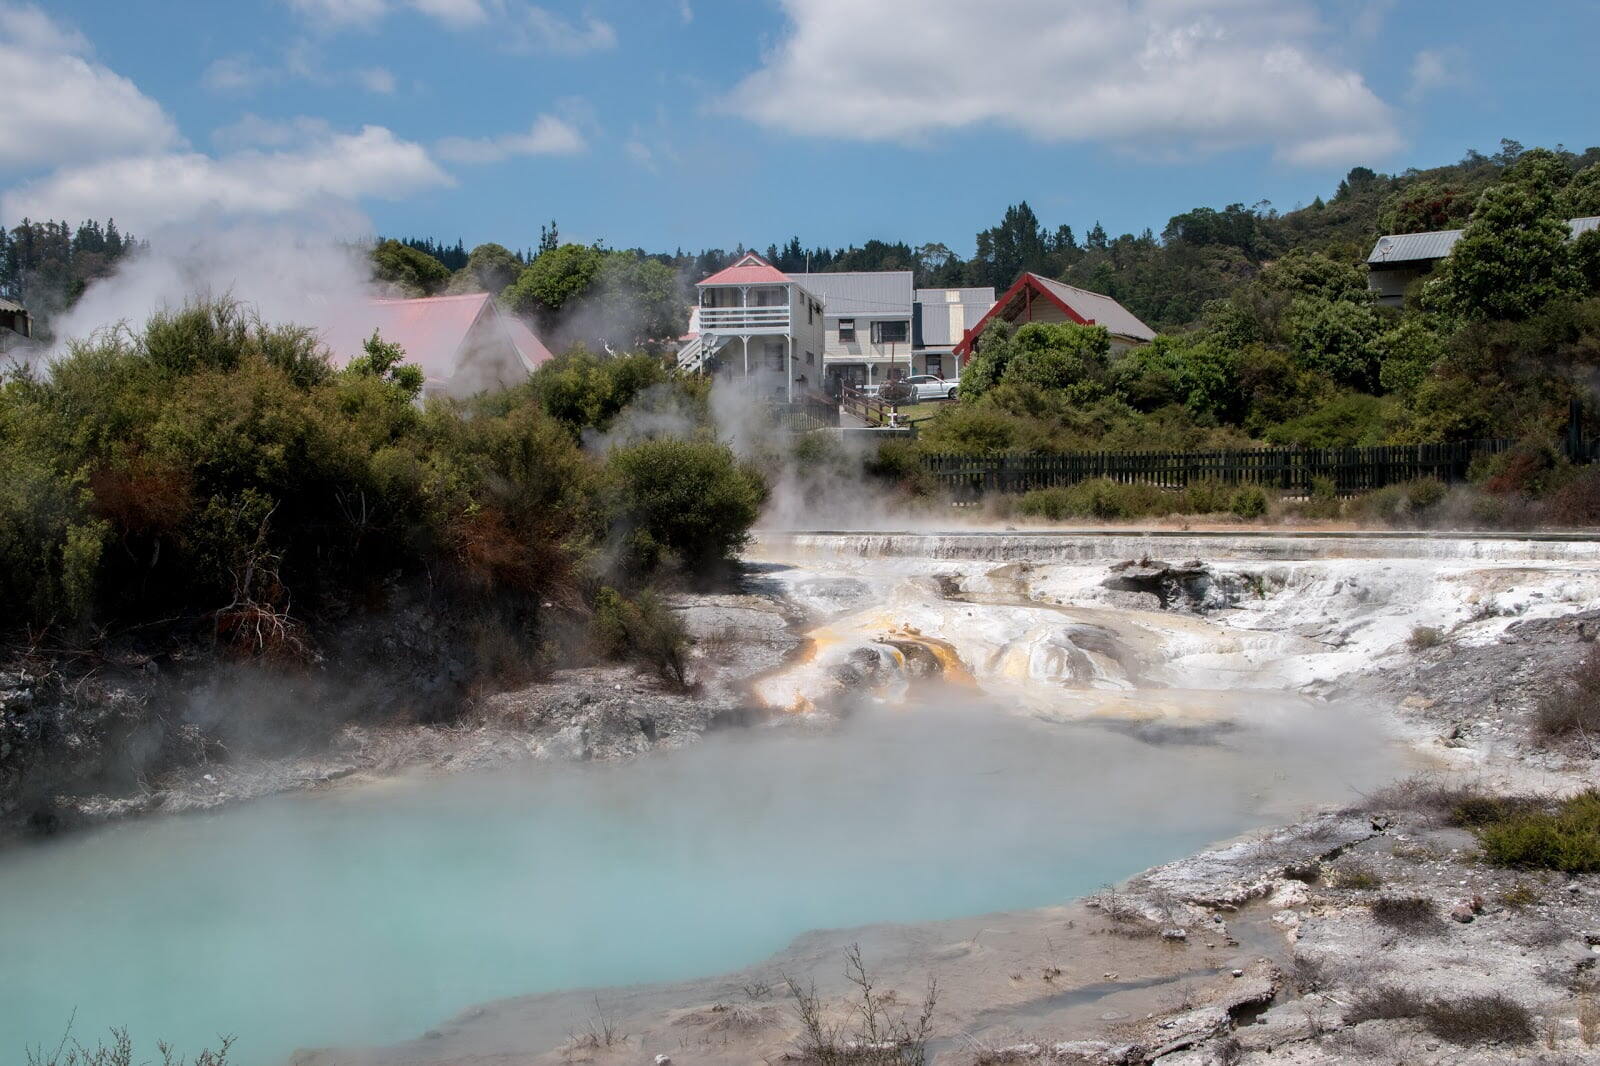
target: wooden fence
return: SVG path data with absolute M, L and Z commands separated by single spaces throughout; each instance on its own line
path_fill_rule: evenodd
M 801 433 L 823 428 L 837 428 L 840 424 L 840 410 L 838 404 L 826 398 L 806 397 L 791 403 L 774 403 L 769 406 L 776 427 L 782 430 Z
M 1019 454 L 976 458 L 938 454 L 923 456 L 924 467 L 946 491 L 957 497 L 971 497 L 987 492 L 1022 492 L 1100 478 L 1122 483 L 1143 483 L 1176 490 L 1199 481 L 1257 485 L 1289 494 L 1309 494 L 1315 482 L 1326 479 L 1338 495 L 1352 495 L 1420 478 L 1452 482 L 1464 480 L 1474 459 L 1507 451 L 1517 443 L 1511 440 L 1481 440 L 1456 443 L 1315 449 L 1290 448 L 1181 452 L 1088 452 L 1053 454 Z M 1596 449 L 1593 441 L 1568 442 L 1574 461 L 1592 461 Z

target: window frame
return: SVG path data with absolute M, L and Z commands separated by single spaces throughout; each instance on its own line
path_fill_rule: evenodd
M 851 318 L 840 318 L 838 322 L 838 328 L 839 338 L 841 342 L 856 342 L 856 318 Z
M 873 320 L 871 327 L 872 343 L 876 345 L 909 343 L 910 336 L 909 321 L 897 319 Z M 894 327 L 898 336 L 891 338 L 884 337 L 885 327 Z

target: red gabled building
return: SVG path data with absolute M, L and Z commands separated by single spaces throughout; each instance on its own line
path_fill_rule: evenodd
M 1017 324 L 1032 322 L 1063 323 L 1104 326 L 1110 334 L 1113 353 L 1144 345 L 1155 338 L 1156 333 L 1113 298 L 1052 280 L 1033 273 L 1024 273 L 965 334 L 954 350 L 957 359 L 963 362 L 972 354 L 974 342 L 990 322 L 998 318 Z

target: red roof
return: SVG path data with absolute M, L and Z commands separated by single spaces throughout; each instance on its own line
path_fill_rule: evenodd
M 995 303 L 979 321 L 966 331 L 961 341 L 952 349 L 959 358 L 971 354 L 973 343 L 994 317 L 1010 317 L 1008 312 L 1015 308 L 1020 309 L 1028 299 L 1037 296 L 1058 307 L 1071 322 L 1083 325 L 1102 325 L 1113 335 L 1140 342 L 1152 340 L 1156 333 L 1111 297 L 1050 280 L 1032 273 L 1024 273 Z
M 732 265 L 706 278 L 698 284 L 702 286 L 713 285 L 788 284 L 791 279 L 755 253 L 747 253 Z
M 441 385 L 449 382 L 461 370 L 465 344 L 475 330 L 483 340 L 503 340 L 516 354 L 522 366 L 505 370 L 530 372 L 552 355 L 527 326 L 511 315 L 501 313 L 487 293 L 425 298 L 373 301 L 343 309 L 323 331 L 323 337 L 336 363 L 343 364 L 362 354 L 364 343 L 376 330 L 384 340 L 402 346 L 408 362 L 420 365 L 429 384 Z

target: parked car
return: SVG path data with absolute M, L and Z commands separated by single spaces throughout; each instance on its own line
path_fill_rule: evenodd
M 911 389 L 911 395 L 897 402 L 916 403 L 956 398 L 958 390 L 958 380 L 948 380 L 932 375 L 914 375 L 893 379 L 893 383 Z M 889 390 L 890 381 L 858 387 L 863 395 L 874 397 L 883 396 L 887 401 L 896 390 Z
M 914 375 L 904 379 L 915 391 L 915 402 L 922 402 L 943 399 L 955 399 L 958 391 L 958 381 L 945 379 L 934 375 Z

